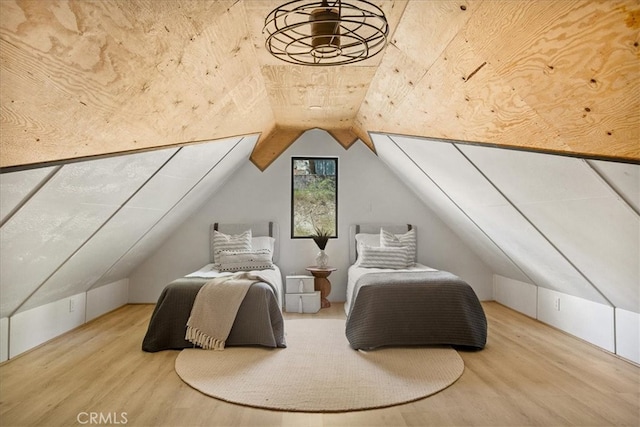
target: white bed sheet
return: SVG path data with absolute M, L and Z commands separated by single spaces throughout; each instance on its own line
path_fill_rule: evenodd
M 274 268 L 272 269 L 259 270 L 249 271 L 249 273 L 254 273 L 268 280 L 271 285 L 275 288 L 277 300 L 280 307 L 282 308 L 283 304 L 283 282 L 281 272 L 278 266 L 274 264 Z M 219 277 L 229 276 L 235 274 L 234 272 L 222 272 L 216 269 L 214 264 L 211 263 L 204 266 L 198 270 L 185 276 L 188 278 L 206 278 L 211 279 Z
M 348 278 L 346 296 L 346 300 L 344 306 L 345 313 L 348 316 L 352 302 L 354 298 L 353 291 L 359 278 L 366 274 L 373 273 L 402 272 L 425 271 L 437 271 L 436 269 L 417 263 L 414 266 L 403 269 L 372 268 L 360 267 L 357 262 L 348 268 Z

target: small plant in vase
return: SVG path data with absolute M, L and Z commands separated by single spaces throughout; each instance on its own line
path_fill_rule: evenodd
M 320 250 L 320 251 L 316 257 L 316 263 L 317 267 L 322 268 L 328 267 L 328 257 L 325 252 L 326 246 L 330 237 L 330 232 L 320 228 L 315 227 L 314 230 L 314 234 L 312 234 L 312 238 Z

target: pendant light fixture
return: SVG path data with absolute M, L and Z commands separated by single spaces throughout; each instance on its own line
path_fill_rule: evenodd
M 379 53 L 385 47 L 389 29 L 385 15 L 380 8 L 365 0 L 351 0 L 347 1 L 335 0 L 310 1 L 306 0 L 294 0 L 272 10 L 266 18 L 263 31 L 267 36 L 265 47 L 274 56 L 289 63 L 313 66 L 326 66 L 352 64 L 369 58 Z

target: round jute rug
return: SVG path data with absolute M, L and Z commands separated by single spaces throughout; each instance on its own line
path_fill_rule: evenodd
M 384 348 L 368 351 L 358 351 L 351 349 L 345 336 L 345 321 L 336 319 L 294 319 L 285 322 L 287 348 L 273 349 L 254 347 L 228 347 L 222 351 L 195 349 L 183 349 L 175 361 L 175 370 L 183 381 L 205 394 L 226 401 L 248 406 L 278 410 L 309 412 L 341 412 L 377 408 L 400 404 L 427 397 L 453 384 L 463 373 L 464 363 L 456 351 L 447 347 L 418 347 Z

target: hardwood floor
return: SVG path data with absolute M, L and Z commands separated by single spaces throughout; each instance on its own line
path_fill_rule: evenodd
M 460 352 L 465 364 L 465 372 L 456 383 L 436 395 L 408 404 L 377 410 L 332 414 L 289 413 L 250 408 L 223 402 L 206 396 L 184 384 L 175 373 L 174 364 L 178 351 L 144 353 L 140 348 L 153 305 L 127 305 L 0 366 L 0 426 L 67 426 L 90 425 L 167 426 L 427 426 L 463 425 L 478 426 L 560 425 L 599 426 L 619 425 L 638 426 L 640 422 L 640 368 L 599 349 L 495 303 L 483 303 L 489 322 L 488 346 L 481 352 Z M 335 304 L 315 315 L 286 314 L 287 318 L 315 316 L 321 317 L 344 318 L 341 304 Z

